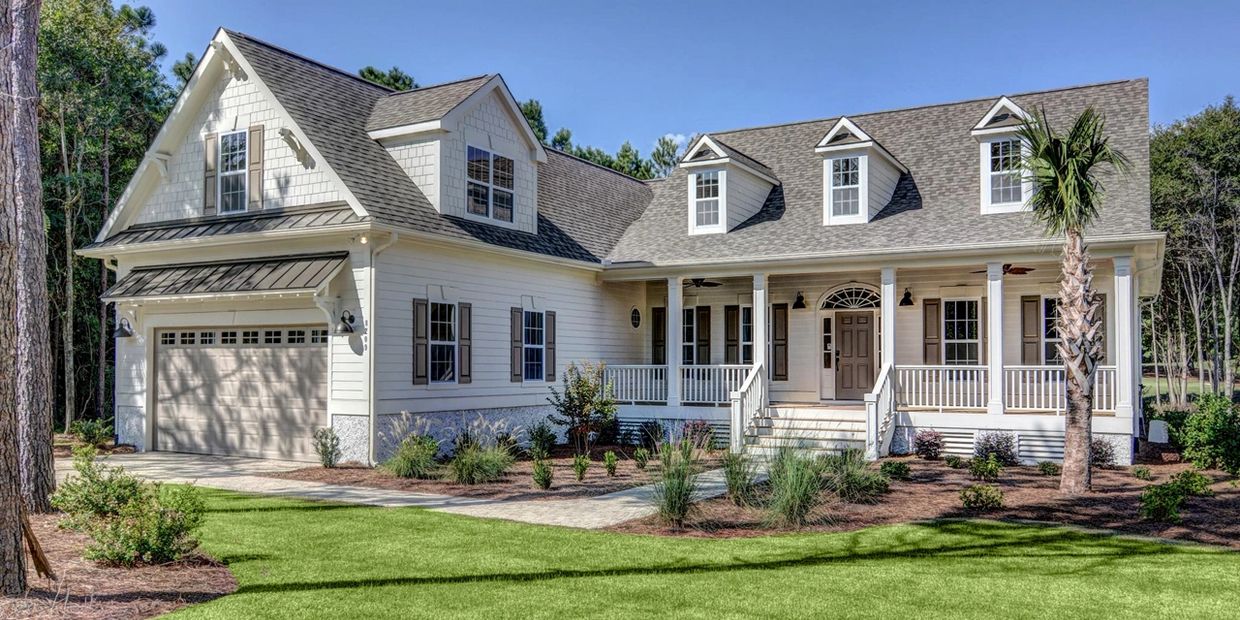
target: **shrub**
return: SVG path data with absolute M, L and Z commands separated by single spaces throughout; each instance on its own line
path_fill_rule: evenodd
M 617 472 L 618 458 L 614 451 L 607 451 L 604 455 L 604 463 L 607 474 L 610 477 L 615 477 Z
M 142 482 L 137 478 L 125 472 L 123 468 L 107 466 L 95 460 L 97 452 L 92 446 L 84 446 L 74 450 L 73 467 L 77 475 L 69 477 L 59 484 L 51 499 L 52 506 L 67 514 L 61 525 L 83 531 L 91 520 L 111 518 L 118 515 L 129 505 L 141 500 L 144 491 Z
M 595 432 L 595 436 L 593 442 L 597 445 L 618 445 L 621 443 L 620 436 L 620 428 L 618 420 L 614 417 L 610 420 L 606 421 L 599 425 Z
M 834 493 L 843 501 L 851 503 L 871 502 L 889 490 L 889 480 L 878 472 L 870 470 L 860 450 L 847 450 L 840 454 L 823 457 L 818 464 L 823 474 L 825 487 Z
M 113 440 L 113 418 L 101 419 L 82 419 L 73 421 L 69 428 L 69 433 L 81 443 L 100 449 L 105 447 Z
M 333 468 L 337 466 L 341 455 L 340 446 L 340 440 L 336 432 L 331 427 L 320 427 L 315 430 L 313 434 L 313 443 L 314 449 L 318 456 L 321 464 L 325 468 Z
M 557 440 L 557 435 L 548 422 L 544 421 L 539 421 L 527 430 L 527 436 L 529 443 L 528 453 L 534 460 L 540 460 L 548 458 Z
M 819 467 L 812 458 L 808 457 L 789 447 L 783 447 L 776 454 L 769 466 L 769 475 L 771 494 L 768 506 L 772 518 L 787 525 L 798 527 L 805 524 L 810 512 L 821 503 L 822 480 L 819 471 Z
M 1001 466 L 1016 466 L 1019 462 L 1016 435 L 1012 433 L 996 431 L 979 433 L 976 439 L 974 450 L 975 457 L 985 459 L 993 455 Z
M 436 459 L 439 449 L 439 444 L 431 435 L 415 434 L 407 437 L 401 441 L 392 457 L 387 460 L 382 467 L 397 477 L 425 479 L 434 477 L 439 467 Z
M 667 438 L 667 432 L 662 423 L 657 420 L 644 420 L 638 427 L 638 443 L 649 452 L 654 452 Z
M 693 446 L 705 449 L 713 448 L 714 440 L 714 434 L 713 429 L 707 421 L 699 419 L 684 422 L 682 429 L 682 441 L 688 441 Z
M 1104 438 L 1096 437 L 1091 440 L 1090 447 L 1090 460 L 1091 466 L 1105 469 L 1113 467 L 1116 462 L 1115 445 L 1110 441 Z
M 911 476 L 911 469 L 908 463 L 903 461 L 884 461 L 880 466 L 879 470 L 880 474 L 892 480 L 908 480 Z
M 917 432 L 914 439 L 914 451 L 917 456 L 927 460 L 937 460 L 942 454 L 944 447 L 944 440 L 942 434 L 937 431 L 926 429 Z
M 635 464 L 639 470 L 645 470 L 650 458 L 650 451 L 644 447 L 640 447 L 634 450 L 633 457 Z
M 1163 522 L 1180 522 L 1180 516 L 1179 511 L 1185 499 L 1185 490 L 1178 483 L 1170 482 L 1149 486 L 1143 491 L 1140 497 L 1141 506 L 1140 513 L 1143 518 Z
M 542 460 L 535 460 L 533 463 L 533 469 L 532 474 L 533 480 L 536 486 L 541 489 L 546 490 L 551 487 L 553 480 L 553 469 L 550 464 Z
M 1201 469 L 1220 469 L 1234 476 L 1240 475 L 1240 413 L 1228 397 L 1215 394 L 1201 396 L 1198 402 L 1198 411 L 1187 418 L 1182 435 L 1184 457 Z
M 548 420 L 554 424 L 566 427 L 568 435 L 575 445 L 576 454 L 589 454 L 590 436 L 614 421 L 617 405 L 612 395 L 611 385 L 603 380 L 604 366 L 587 363 L 580 366 L 572 362 L 568 365 L 562 377 L 563 385 L 562 390 L 550 387 L 552 395 L 547 398 L 557 413 L 548 415 Z
M 664 443 L 660 449 L 659 456 L 662 465 L 658 480 L 654 483 L 652 497 L 657 509 L 659 517 L 668 525 L 677 528 L 681 528 L 693 509 L 692 499 L 695 492 L 697 483 L 694 475 L 697 464 L 691 451 L 687 452 L 681 449 L 673 449 L 670 444 Z
M 499 431 L 495 434 L 494 441 L 495 447 L 502 449 L 512 454 L 517 454 L 518 439 L 511 431 Z
M 464 447 L 455 454 L 449 463 L 450 478 L 460 484 L 476 484 L 500 480 L 514 461 L 513 456 L 506 450 L 497 447 L 483 448 L 476 445 Z
M 1003 468 L 994 453 L 990 453 L 986 458 L 975 458 L 970 461 L 969 466 L 970 475 L 975 479 L 980 481 L 989 482 L 997 480 L 1003 472 Z
M 972 510 L 991 510 L 1002 508 L 1004 496 L 1002 490 L 996 486 L 987 484 L 973 484 L 961 490 L 960 497 L 965 508 Z
M 966 460 L 956 455 L 949 455 L 945 457 L 944 461 L 946 465 L 953 469 L 959 469 L 967 467 L 968 463 Z
M 1210 477 L 1196 470 L 1186 470 L 1170 477 L 1170 483 L 1177 485 L 1183 490 L 1184 494 L 1194 496 L 1211 496 L 1214 494 L 1210 487 L 1213 481 Z
M 452 451 L 454 456 L 463 452 L 473 449 L 482 447 L 478 439 L 470 429 L 467 428 L 462 430 L 453 437 L 453 449 Z
M 1057 476 L 1061 474 L 1062 469 L 1060 465 L 1052 461 L 1042 461 L 1038 463 L 1038 468 L 1041 474 L 1047 476 Z
M 589 457 L 583 454 L 578 454 L 573 456 L 573 468 L 577 481 L 579 482 L 583 481 L 590 465 L 590 461 Z
M 728 497 L 736 506 L 748 505 L 754 499 L 757 473 L 757 467 L 744 453 L 734 453 L 729 451 L 724 453 L 722 461 Z
M 1130 470 L 1134 477 L 1140 480 L 1148 481 L 1153 480 L 1153 474 L 1149 467 L 1145 466 L 1135 466 Z
M 1151 414 L 1151 419 L 1161 420 L 1166 422 L 1168 427 L 1168 438 L 1171 446 L 1178 451 L 1184 450 L 1184 433 L 1188 418 L 1192 415 L 1191 411 L 1183 409 L 1173 409 L 1165 408 L 1154 410 Z
M 91 521 L 87 529 L 93 541 L 85 547 L 84 558 L 114 565 L 131 566 L 139 564 L 160 564 L 177 561 L 195 549 L 199 543 L 192 534 L 201 526 L 204 519 L 205 504 L 198 489 L 191 486 L 177 486 L 147 485 L 141 500 L 129 503 L 116 517 Z

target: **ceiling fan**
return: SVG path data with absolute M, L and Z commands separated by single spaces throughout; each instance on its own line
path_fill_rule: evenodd
M 1002 270 L 1004 275 L 1024 275 L 1036 269 L 1032 268 L 1015 266 L 1011 264 L 1004 264 Z M 984 269 L 972 272 L 973 273 L 985 273 L 988 271 Z
M 685 282 L 684 286 L 691 286 L 695 288 L 711 288 L 721 286 L 722 283 L 713 281 L 709 281 L 704 278 L 691 278 Z

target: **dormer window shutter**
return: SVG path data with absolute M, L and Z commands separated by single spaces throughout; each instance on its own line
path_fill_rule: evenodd
M 248 142 L 248 201 L 250 210 L 262 210 L 263 204 L 264 129 L 262 125 L 254 125 L 249 128 Z
M 204 151 L 203 216 L 214 216 L 217 211 L 217 195 L 218 191 L 217 184 L 218 142 L 218 137 L 214 133 L 204 137 Z

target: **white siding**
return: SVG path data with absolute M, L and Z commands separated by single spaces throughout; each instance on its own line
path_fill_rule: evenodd
M 727 175 L 727 201 L 726 205 L 727 215 L 727 230 L 731 230 L 760 211 L 773 185 L 750 173 L 735 167 L 729 167 Z
M 391 156 L 405 171 L 437 210 L 441 210 L 439 169 L 440 153 L 440 140 L 436 138 L 422 138 L 415 140 L 398 141 L 384 144 Z
M 278 116 L 275 106 L 263 97 L 254 79 L 236 80 L 224 74 L 215 85 L 203 83 L 198 86 L 214 89 L 195 119 L 183 142 L 177 146 L 168 163 L 168 177 L 161 180 L 134 221 L 140 223 L 189 218 L 202 215 L 204 183 L 204 136 L 211 133 L 246 129 L 252 125 L 264 125 L 264 209 L 324 203 L 342 200 L 335 184 L 324 171 L 322 161 L 317 167 L 307 168 L 299 162 L 294 152 L 279 135 L 279 129 L 287 124 Z
M 900 171 L 883 157 L 875 155 L 867 157 L 869 161 L 868 170 L 868 203 L 869 219 L 873 219 L 891 200 L 900 177 Z

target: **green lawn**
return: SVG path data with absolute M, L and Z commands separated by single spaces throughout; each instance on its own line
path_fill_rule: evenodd
M 634 618 L 673 616 L 680 618 L 764 617 L 955 618 L 1038 617 L 1233 617 L 1240 608 L 1240 553 L 1047 528 L 979 521 L 881 527 L 856 532 L 724 540 L 676 539 L 609 534 L 475 519 L 411 509 L 382 509 L 252 497 L 208 490 L 210 515 L 202 536 L 205 550 L 230 564 L 241 585 L 236 594 L 176 613 L 184 618 L 579 617 Z

